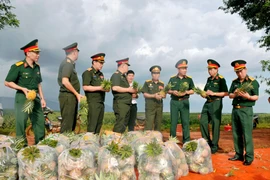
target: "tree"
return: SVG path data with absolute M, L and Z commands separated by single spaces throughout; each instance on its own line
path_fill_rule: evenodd
M 11 12 L 12 9 L 14 9 L 14 7 L 10 5 L 10 0 L 0 0 L 0 31 L 2 28 L 3 30 L 5 26 L 15 27 L 19 27 L 19 23 L 20 23 L 18 19 L 17 20 L 16 15 Z
M 234 14 L 236 13 L 240 15 L 240 17 L 244 20 L 246 24 L 248 29 L 253 32 L 257 31 L 258 30 L 264 30 L 265 34 L 258 42 L 260 43 L 260 47 L 265 47 L 268 52 L 270 49 L 270 0 L 223 0 L 224 6 L 223 6 L 218 9 L 222 9 L 225 13 L 229 13 Z M 261 60 L 260 62 L 262 66 L 262 70 L 263 72 L 268 71 L 270 71 L 270 60 Z M 262 76 L 257 76 L 260 80 L 261 82 L 265 82 L 268 87 L 270 86 L 270 78 L 266 78 Z M 264 91 L 268 94 L 270 94 L 270 88 L 269 88 Z

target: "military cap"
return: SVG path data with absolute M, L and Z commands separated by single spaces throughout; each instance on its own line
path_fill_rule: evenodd
M 212 59 L 209 59 L 207 60 L 208 68 L 214 68 L 218 69 L 220 66 L 220 64 L 216 61 Z
M 175 65 L 176 68 L 187 67 L 188 65 L 187 66 L 188 62 L 186 59 L 182 59 L 178 61 Z
M 126 65 L 130 66 L 129 62 L 129 58 L 124 58 L 126 59 L 121 59 L 116 61 L 117 64 L 119 65 L 124 64 L 128 64 Z
M 93 61 L 104 61 L 105 53 L 99 53 L 97 54 L 96 54 L 92 56 L 91 57 Z
M 241 70 L 245 68 L 246 68 L 246 61 L 242 60 L 236 60 L 232 62 L 231 65 L 233 68 L 234 66 L 234 71 L 236 72 Z
M 39 52 L 40 50 L 38 46 L 38 39 L 36 39 L 32 41 L 23 47 L 19 48 L 22 50 L 26 53 L 27 52 Z
M 155 73 L 160 73 L 161 69 L 161 67 L 157 65 L 152 66 L 149 70 L 150 72 Z
M 72 44 L 63 48 L 64 51 L 65 49 L 65 52 L 68 52 L 66 53 L 70 52 L 74 50 L 78 50 L 79 51 L 78 47 L 77 49 L 78 43 L 77 44 L 76 42 Z

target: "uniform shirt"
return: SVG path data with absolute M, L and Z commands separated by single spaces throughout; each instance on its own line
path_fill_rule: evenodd
M 26 88 L 30 90 L 34 90 L 38 91 L 38 83 L 39 85 L 42 81 L 42 79 L 40 71 L 40 66 L 36 63 L 33 64 L 33 68 L 27 63 L 25 59 L 22 61 L 20 61 L 15 64 L 12 65 L 5 80 L 5 81 L 9 82 L 13 82 L 18 85 L 22 87 Z
M 210 90 L 214 92 L 228 92 L 228 87 L 227 89 L 226 81 L 223 76 L 222 76 L 218 74 L 214 77 L 215 78 L 209 77 L 207 80 L 207 82 L 204 88 L 204 91 Z M 214 96 L 209 96 L 211 100 L 213 100 L 217 98 L 221 98 L 222 97 Z
M 125 75 L 126 74 L 122 74 L 118 69 L 111 77 L 112 87 L 115 86 L 119 86 L 124 88 L 128 88 L 130 87 Z M 112 93 L 114 97 L 114 100 L 120 101 L 124 103 L 131 104 L 132 97 L 131 93 L 125 92 L 126 93 L 122 93 L 115 91 L 112 90 Z
M 104 79 L 103 73 L 100 71 L 95 70 L 93 67 L 91 67 L 82 74 L 83 84 L 83 86 L 100 86 L 102 82 Z M 85 94 L 87 98 L 88 103 L 89 102 L 104 102 L 105 98 L 105 92 L 103 91 L 95 91 L 93 92 L 85 91 Z
M 64 77 L 68 78 L 71 84 L 75 90 L 79 93 L 80 91 L 80 85 L 76 70 L 75 69 L 75 63 L 71 60 L 68 58 L 64 59 L 60 65 L 58 73 L 58 83 L 60 87 L 60 92 L 70 92 L 71 94 L 71 91 L 66 88 L 62 83 L 62 78 Z
M 190 90 L 194 88 L 194 84 L 192 78 L 189 76 L 184 76 L 181 80 L 178 75 L 179 74 L 172 76 L 169 81 L 170 84 L 171 82 L 171 90 L 175 90 L 179 91 L 180 87 L 183 83 L 188 83 L 188 90 Z M 190 95 L 188 94 L 185 95 L 180 97 L 176 96 L 172 94 L 171 95 L 171 99 L 179 100 L 177 99 L 182 98 L 189 98 Z
M 160 80 L 156 83 L 154 82 L 150 79 L 151 80 L 146 80 L 142 88 L 142 93 L 154 94 L 159 92 L 164 89 L 164 83 L 161 81 Z M 154 98 L 145 98 L 146 106 L 147 106 L 151 105 L 150 106 L 154 104 L 162 104 L 163 102 L 163 100 L 158 100 Z
M 234 92 L 236 89 L 241 87 L 243 83 L 252 83 L 253 89 L 247 92 L 252 96 L 253 95 L 259 95 L 259 83 L 254 78 L 247 76 L 246 77 L 242 83 L 241 83 L 239 79 L 237 77 L 234 81 L 233 79 L 229 92 L 230 93 L 234 93 Z M 255 105 L 255 101 L 249 100 L 239 96 L 237 97 L 235 97 L 232 102 L 232 105 L 248 106 L 250 107 Z

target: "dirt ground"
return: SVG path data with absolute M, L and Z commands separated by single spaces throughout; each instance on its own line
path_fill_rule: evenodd
M 179 178 L 182 180 L 196 179 L 200 178 L 204 180 L 221 180 L 225 179 L 240 180 L 270 180 L 270 129 L 253 129 L 253 137 L 255 149 L 255 158 L 253 163 L 249 166 L 245 166 L 239 161 L 234 162 L 227 159 L 234 156 L 234 148 L 233 144 L 232 131 L 221 131 L 219 146 L 220 148 L 216 154 L 212 155 L 212 160 L 213 164 L 214 172 L 207 175 L 202 175 L 194 173 L 189 173 L 189 176 Z M 200 132 L 191 132 L 191 139 L 196 139 L 201 138 Z M 168 137 L 169 133 L 163 133 L 165 141 Z M 182 138 L 181 133 L 178 133 L 178 138 L 181 142 Z M 179 146 L 182 147 L 182 143 L 179 143 Z

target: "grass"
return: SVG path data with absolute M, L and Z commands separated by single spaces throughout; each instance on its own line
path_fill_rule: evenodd
M 8 134 L 11 132 L 15 132 L 15 119 L 14 112 L 10 110 L 6 111 L 4 111 L 4 120 L 5 126 L 4 128 L 0 128 L 0 134 Z M 106 112 L 104 116 L 102 129 L 105 130 L 112 130 L 113 126 L 115 122 L 115 117 L 113 112 Z M 260 113 L 259 116 L 259 123 L 256 128 L 270 128 L 270 114 L 264 113 Z M 193 131 L 197 131 L 199 127 L 199 121 L 198 117 L 199 113 L 191 113 L 190 116 L 190 130 Z M 163 114 L 162 127 L 162 131 L 169 131 L 170 127 L 170 113 L 168 112 L 164 112 Z M 231 114 L 223 114 L 222 117 L 221 125 L 221 129 L 223 129 L 224 125 L 231 124 Z M 87 116 L 83 113 L 81 118 L 82 122 L 81 127 L 83 132 L 86 131 L 87 121 Z M 60 116 L 60 112 L 54 112 L 53 114 L 49 114 L 49 119 L 53 121 L 57 121 L 57 117 Z M 140 112 L 139 111 L 138 116 L 144 116 L 144 113 Z M 182 123 L 180 121 L 180 119 L 178 123 Z M 30 121 L 28 121 L 29 125 Z

